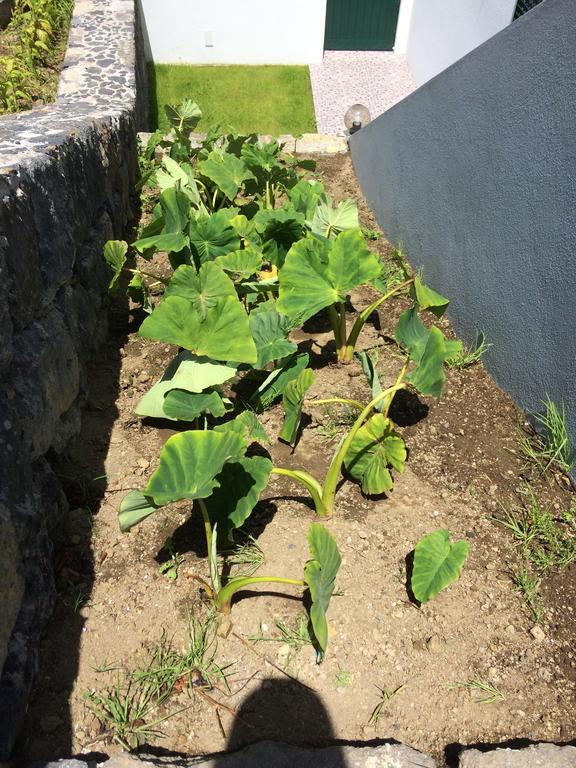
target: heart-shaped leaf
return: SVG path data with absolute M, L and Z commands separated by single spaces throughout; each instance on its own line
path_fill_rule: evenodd
M 116 288 L 126 260 L 126 255 L 129 247 L 125 241 L 111 240 L 104 245 L 104 259 L 113 271 L 113 276 L 109 284 L 109 291 L 113 292 Z
M 306 353 L 297 353 L 282 361 L 269 375 L 250 398 L 250 404 L 255 408 L 260 411 L 264 410 L 274 403 L 275 400 L 281 396 L 289 382 L 297 378 L 301 372 L 306 368 L 309 362 L 309 355 Z
M 230 217 L 226 211 L 220 211 L 210 216 L 201 216 L 196 220 L 191 222 L 189 228 L 190 244 L 198 267 L 203 262 L 214 260 L 218 256 L 239 249 L 241 244 L 240 238 L 234 228 L 230 226 Z
M 294 448 L 298 432 L 303 404 L 306 393 L 315 381 L 315 377 L 314 372 L 307 368 L 300 372 L 296 379 L 286 384 L 283 395 L 284 423 L 278 438 L 288 443 Z
M 205 317 L 201 317 L 190 301 L 178 296 L 168 296 L 140 326 L 139 334 L 144 337 L 176 345 L 195 352 L 197 355 L 210 357 L 216 360 L 230 360 L 252 364 L 256 362 L 257 356 L 256 348 L 250 330 L 248 317 L 238 298 L 227 296 L 217 300 L 214 306 L 207 310 Z
M 410 290 L 411 295 L 413 299 L 419 306 L 423 310 L 429 310 L 438 317 L 442 316 L 449 304 L 449 300 L 427 286 L 423 284 L 420 277 L 416 276 Z
M 235 432 L 198 431 L 194 430 L 180 433 L 173 436 L 166 442 L 160 454 L 160 463 L 143 491 L 144 495 L 151 498 L 157 506 L 185 499 L 207 498 L 218 485 L 217 477 L 227 461 L 236 461 L 244 455 L 246 443 L 242 436 Z
M 226 408 L 221 396 L 218 392 L 214 391 L 197 394 L 178 389 L 171 389 L 166 395 L 164 399 L 163 409 L 166 417 L 173 420 L 188 421 L 192 421 L 202 414 L 208 413 L 215 417 L 222 417 L 226 412 Z
M 183 390 L 192 393 L 200 393 L 211 387 L 217 386 L 232 378 L 236 373 L 236 369 L 222 363 L 218 363 L 205 357 L 199 357 L 188 351 L 183 351 L 177 355 L 166 369 L 162 377 L 142 398 L 136 407 L 135 411 L 138 415 L 156 418 L 169 418 L 164 410 L 164 400 L 167 393 L 174 389 Z
M 151 498 L 146 496 L 141 491 L 135 490 L 127 494 L 122 501 L 119 513 L 119 524 L 122 532 L 127 532 L 134 526 L 138 524 L 159 509 L 161 505 L 155 504 Z
M 188 246 L 189 242 L 187 237 L 181 233 L 164 233 L 158 235 L 146 237 L 138 240 L 133 243 L 133 247 L 141 253 L 144 253 L 152 249 L 157 252 L 174 253 L 178 253 Z
M 411 309 L 404 311 L 400 317 L 395 332 L 396 340 L 409 351 L 411 360 L 417 365 L 406 378 L 421 394 L 441 396 L 445 382 L 444 362 L 453 352 L 455 342 L 447 342 L 440 329 L 434 327 L 427 329 L 418 316 L 418 305 L 414 305 Z
M 291 328 L 290 322 L 272 306 L 266 311 L 254 312 L 249 315 L 250 327 L 256 347 L 258 355 L 254 368 L 263 369 L 271 360 L 278 360 L 291 354 L 297 349 L 297 345 L 286 338 Z
M 268 482 L 273 464 L 268 458 L 260 456 L 248 457 L 243 456 L 234 462 L 228 462 L 217 478 L 219 486 L 205 502 L 212 522 L 218 524 L 218 531 L 221 537 L 230 540 L 232 531 L 242 525 L 250 515 L 259 500 L 261 494 Z
M 173 105 L 165 105 L 164 110 L 170 125 L 182 133 L 189 133 L 194 130 L 202 116 L 202 112 L 198 105 L 193 101 L 189 99 L 184 99 L 179 106 Z
M 339 234 L 334 241 L 330 241 L 310 236 L 294 244 L 288 253 L 283 266 L 279 272 L 279 293 L 278 310 L 300 323 L 316 314 L 322 309 L 338 302 L 344 302 L 349 291 L 360 285 L 368 283 L 381 273 L 381 265 L 378 259 L 367 247 L 359 230 L 351 230 Z
M 445 529 L 439 529 L 431 534 L 424 536 L 417 544 L 415 548 L 413 570 L 411 580 L 411 586 L 413 594 L 420 603 L 425 603 L 459 578 L 469 551 L 469 544 L 463 539 L 450 544 L 450 532 Z
M 249 246 L 244 250 L 233 251 L 221 256 L 218 256 L 215 261 L 224 271 L 232 273 L 234 279 L 246 279 L 257 273 L 261 267 L 263 262 L 263 254 L 254 248 Z
M 222 154 L 216 151 L 212 151 L 209 155 L 207 159 L 198 164 L 199 169 L 202 174 L 213 181 L 229 200 L 233 201 L 242 187 L 245 181 L 256 178 L 242 160 L 231 154 Z
M 331 196 L 324 195 L 320 200 L 315 210 L 312 221 L 312 232 L 330 239 L 332 239 L 345 230 L 355 229 L 359 228 L 358 211 L 356 203 L 350 199 L 345 200 L 339 203 L 337 207 L 333 207 Z
M 315 637 L 322 654 L 326 652 L 328 644 L 328 628 L 326 615 L 334 589 L 336 576 L 341 565 L 341 557 L 335 540 L 331 533 L 321 523 L 314 523 L 309 527 L 308 538 L 311 558 L 306 564 L 304 578 L 309 589 L 312 602 L 310 613 L 311 622 Z
M 402 474 L 407 454 L 403 438 L 394 431 L 393 423 L 382 414 L 377 413 L 364 423 L 354 437 L 345 458 L 345 467 L 355 479 L 361 481 L 363 492 L 369 495 L 375 495 L 391 491 L 394 483 L 389 468 L 391 466 Z
M 195 309 L 202 318 L 206 317 L 207 311 L 215 306 L 219 299 L 229 296 L 236 298 L 237 294 L 233 283 L 219 266 L 211 261 L 201 265 L 198 273 L 194 267 L 187 265 L 178 266 L 165 290 L 165 296 L 179 296 L 190 301 Z
M 215 431 L 226 431 L 230 430 L 235 431 L 242 435 L 248 444 L 256 441 L 264 443 L 269 443 L 270 441 L 267 434 L 255 413 L 247 410 L 242 412 L 236 416 L 234 420 L 225 422 L 214 427 Z

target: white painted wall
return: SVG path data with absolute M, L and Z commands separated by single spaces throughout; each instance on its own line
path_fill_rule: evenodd
M 400 13 L 399 28 L 395 50 L 406 54 L 411 71 L 417 85 L 421 85 L 481 44 L 505 27 L 511 22 L 516 4 L 516 0 L 403 0 Z
M 148 43 L 148 54 L 158 63 L 231 64 L 300 64 L 317 63 L 322 62 L 326 10 L 326 0 L 140 0 Z

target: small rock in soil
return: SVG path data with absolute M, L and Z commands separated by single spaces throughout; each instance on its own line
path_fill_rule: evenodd
M 539 625 L 536 625 L 530 629 L 530 633 L 533 638 L 536 642 L 542 642 L 545 638 L 545 633 Z

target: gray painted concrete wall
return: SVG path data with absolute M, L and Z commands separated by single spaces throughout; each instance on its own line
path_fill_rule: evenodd
M 574 0 L 547 0 L 435 78 L 352 137 L 351 152 L 363 192 L 392 243 L 402 243 L 414 267 L 423 267 L 428 282 L 451 299 L 450 314 L 456 329 L 467 342 L 473 341 L 477 330 L 483 330 L 494 345 L 485 360 L 495 380 L 527 411 L 537 411 L 546 394 L 568 408 L 572 442 L 576 447 L 576 129 L 576 12 Z

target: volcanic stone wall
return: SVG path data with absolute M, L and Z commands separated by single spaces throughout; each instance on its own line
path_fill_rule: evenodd
M 8 757 L 24 714 L 37 665 L 38 642 L 54 603 L 51 533 L 66 512 L 66 499 L 47 457 L 62 450 L 78 432 L 86 391 L 86 363 L 91 353 L 107 334 L 106 295 L 109 276 L 101 254 L 106 239 L 122 236 L 137 213 L 134 186 L 137 176 L 136 129 L 144 127 L 145 91 L 135 0 L 77 0 L 57 100 L 52 105 L 0 118 L 0 672 L 0 761 Z

